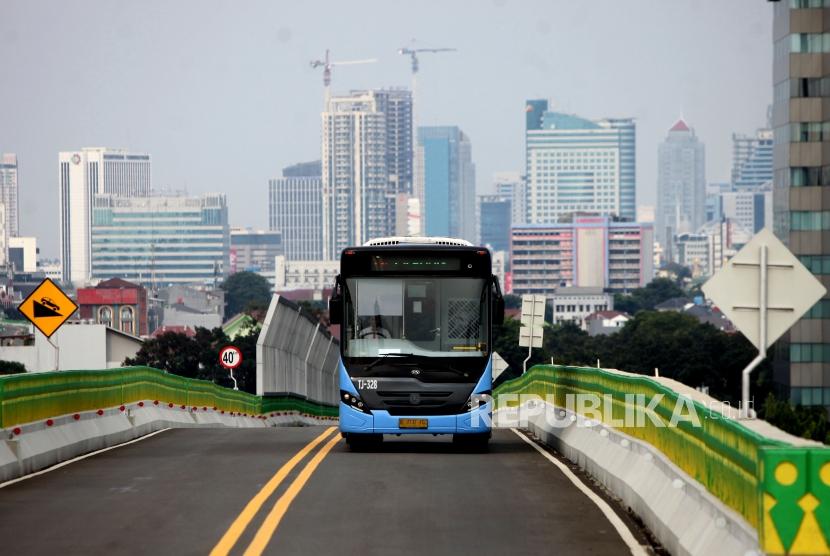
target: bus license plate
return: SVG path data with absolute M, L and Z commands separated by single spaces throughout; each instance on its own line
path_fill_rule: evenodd
M 428 419 L 422 419 L 400 418 L 399 421 L 399 428 L 404 429 L 406 428 L 411 429 L 424 429 L 428 428 Z

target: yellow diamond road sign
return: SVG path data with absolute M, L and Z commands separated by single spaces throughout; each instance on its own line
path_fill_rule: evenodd
M 48 338 L 76 311 L 78 307 L 51 279 L 47 278 L 18 306 L 18 310 L 39 330 Z

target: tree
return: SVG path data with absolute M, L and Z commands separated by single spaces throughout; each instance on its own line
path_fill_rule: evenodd
M 0 375 L 5 375 L 25 373 L 27 372 L 26 367 L 22 363 L 11 361 L 0 360 Z
M 677 297 L 681 297 L 685 295 L 685 291 L 672 280 L 667 278 L 656 278 L 644 287 L 635 289 L 629 295 L 619 294 L 615 294 L 614 303 L 615 310 L 627 312 L 632 315 L 636 314 L 639 310 L 653 310 L 655 306 L 669 299 Z
M 770 392 L 759 412 L 760 417 L 777 427 L 792 434 L 806 438 L 830 444 L 830 425 L 828 421 L 827 414 L 823 407 L 808 407 L 798 406 L 794 407 L 786 400 L 779 400 Z
M 272 292 L 270 284 L 266 278 L 253 272 L 244 271 L 235 273 L 227 278 L 221 286 L 225 293 L 226 308 L 225 315 L 226 319 L 244 311 L 247 307 L 268 306 L 271 300 Z
M 126 358 L 123 365 L 144 365 L 164 370 L 173 374 L 190 378 L 204 378 L 200 375 L 199 364 L 201 355 L 198 344 L 184 333 L 176 332 L 167 332 L 150 339 L 146 340 L 134 358 Z

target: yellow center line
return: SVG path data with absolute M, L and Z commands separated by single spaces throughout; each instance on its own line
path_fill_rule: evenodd
M 301 460 L 337 428 L 330 427 L 308 444 L 280 468 L 277 472 L 248 503 L 211 552 L 210 556 L 226 556 L 230 551 L 265 502 L 274 492 L 285 478 Z M 339 440 L 339 436 L 335 436 L 335 440 Z
M 340 440 L 340 436 L 335 436 L 322 448 L 318 451 L 303 469 L 284 493 L 277 501 L 246 550 L 243 556 L 260 556 L 269 542 L 291 503 L 304 486 L 312 474 L 328 453 Z

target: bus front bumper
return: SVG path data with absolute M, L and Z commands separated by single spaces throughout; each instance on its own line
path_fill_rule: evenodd
M 339 406 L 340 422 L 340 431 L 346 433 L 385 434 L 469 434 L 490 432 L 491 427 L 492 401 L 485 404 L 466 413 L 454 415 L 429 415 L 425 416 L 391 415 L 386 410 L 371 410 L 371 415 L 356 410 L 341 402 Z M 427 421 L 427 428 L 399 428 L 399 419 L 423 419 Z

